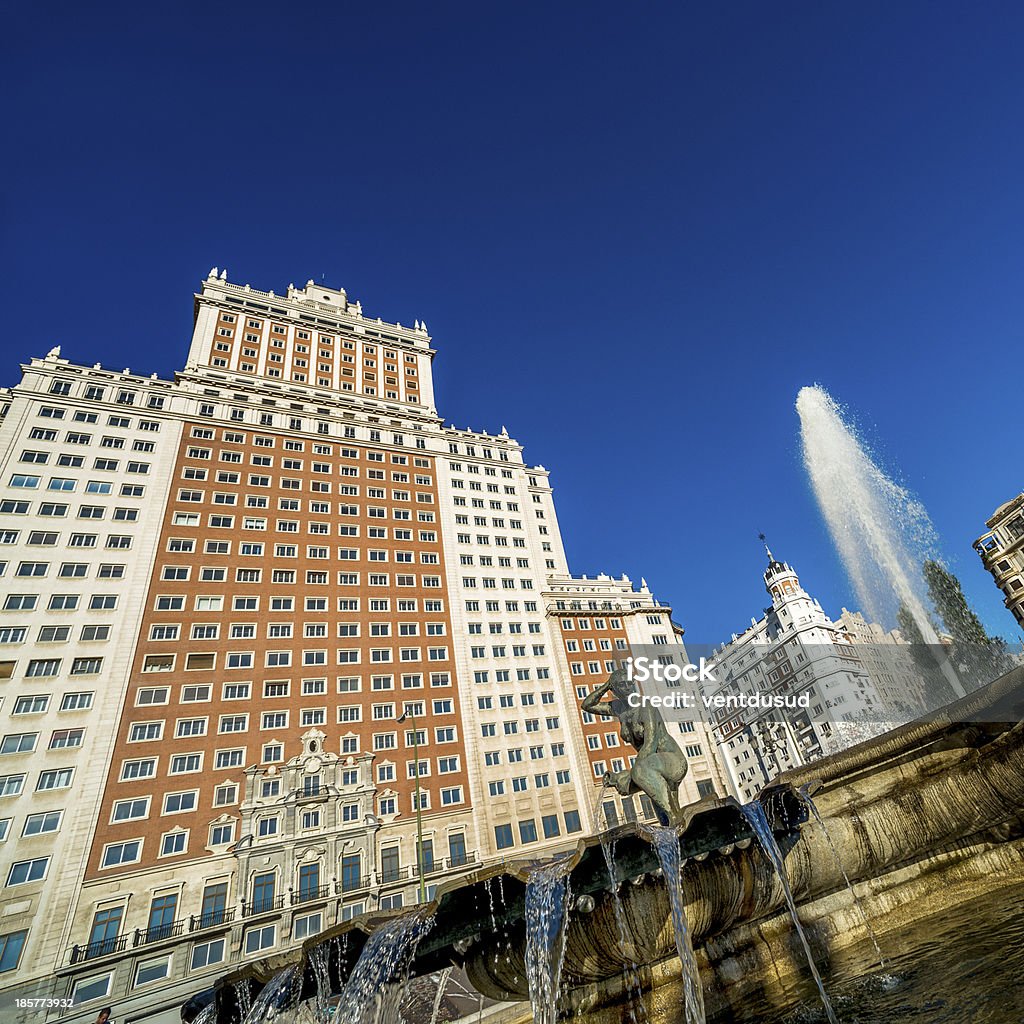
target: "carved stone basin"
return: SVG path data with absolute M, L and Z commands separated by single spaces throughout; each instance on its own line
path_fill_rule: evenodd
M 1024 876 L 1024 669 L 1019 668 L 926 720 L 919 720 L 845 752 L 782 776 L 758 796 L 784 856 L 785 872 L 816 952 L 827 960 L 865 932 L 842 873 L 844 868 L 877 933 L 971 899 L 975 894 Z M 560 1007 L 587 1022 L 619 1021 L 632 982 L 650 990 L 648 1012 L 656 1021 L 661 1004 L 679 1009 L 679 967 L 667 893 L 654 849 L 641 826 L 624 825 L 603 836 L 583 839 L 571 853 L 570 899 Z M 806 971 L 806 961 L 794 941 L 781 884 L 734 800 L 707 799 L 686 808 L 679 839 L 686 910 L 710 1014 L 726 1007 L 740 989 L 756 983 L 766 989 L 789 972 Z M 411 973 L 426 975 L 454 964 L 463 968 L 477 990 L 496 1000 L 528 1000 L 524 950 L 526 881 L 538 862 L 517 861 L 485 868 L 441 888 L 429 908 L 434 924 L 419 940 Z M 220 981 L 216 995 L 216 1020 L 239 1021 L 239 982 L 255 992 L 283 967 L 301 963 L 297 999 L 311 998 L 324 983 L 340 992 L 370 935 L 401 916 L 403 911 L 367 916 L 309 941 L 300 953 L 264 961 Z M 812 819 L 801 793 L 810 791 L 828 832 Z M 614 890 L 601 842 L 613 846 Z M 626 941 L 621 941 L 613 891 L 619 894 Z

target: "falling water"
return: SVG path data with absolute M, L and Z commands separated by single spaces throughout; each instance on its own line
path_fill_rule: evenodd
M 418 943 L 433 925 L 433 917 L 424 917 L 418 910 L 389 921 L 370 935 L 343 990 L 335 1019 L 338 1024 L 391 1024 L 400 1019 L 399 1008 Z
M 772 863 L 784 893 L 796 931 L 803 946 L 810 969 L 819 991 L 830 1024 L 838 1024 L 830 1001 L 813 957 L 810 947 L 799 918 L 795 901 L 785 870 L 782 853 L 778 846 L 763 807 L 760 803 L 755 801 L 741 806 L 741 811 L 751 826 L 764 852 Z
M 315 1013 L 318 1021 L 327 1021 L 329 1016 L 329 1002 L 332 989 L 329 968 L 331 943 L 321 943 L 308 951 L 308 959 L 317 983 L 315 1002 Z
M 512 968 L 513 964 L 512 957 L 513 948 L 509 933 L 507 912 L 501 916 L 500 930 L 502 938 L 500 945 L 504 948 L 506 968 Z M 501 906 L 507 910 L 508 905 L 506 899 L 504 884 L 505 874 L 499 874 L 494 878 Z M 513 983 L 518 981 L 518 975 L 513 972 L 512 977 Z M 499 955 L 496 951 L 495 964 L 499 963 Z
M 526 971 L 535 1024 L 556 1024 L 558 1013 L 557 1004 L 567 933 L 565 926 L 569 895 L 568 876 L 571 864 L 570 858 L 562 857 L 542 865 L 532 871 L 528 877 L 525 900 L 526 944 Z
M 217 1013 L 216 1004 L 211 1002 L 200 1011 L 193 1020 L 191 1024 L 215 1024 Z
M 291 965 L 277 972 L 264 987 L 243 1017 L 243 1024 L 269 1024 L 277 1019 L 283 1012 L 293 1009 L 296 1004 L 302 983 L 302 971 L 298 965 Z
M 852 898 L 878 956 L 879 966 L 885 966 L 885 961 L 875 933 L 864 910 L 863 906 L 853 887 L 823 818 L 813 800 L 804 786 L 797 791 L 799 797 L 807 806 L 810 812 L 823 832 L 836 864 L 841 872 Z
M 645 826 L 657 853 L 668 892 L 670 902 L 676 945 L 681 964 L 684 987 L 684 1001 L 687 1024 L 705 1024 L 705 1014 L 702 986 L 691 938 L 682 888 L 679 837 L 676 829 L 663 826 Z
M 236 1003 L 239 1011 L 239 1020 L 244 1021 L 248 1014 L 252 1006 L 251 980 L 247 979 L 243 979 L 234 985 L 234 991 Z
M 630 1000 L 627 1008 L 630 1024 L 645 1024 L 647 1017 L 642 996 L 642 988 L 637 965 L 633 955 L 633 946 L 629 943 L 624 910 L 614 864 L 614 844 L 607 838 L 607 832 L 603 831 L 598 835 L 606 866 L 620 944 L 623 954 L 629 956 L 629 964 L 624 970 Z

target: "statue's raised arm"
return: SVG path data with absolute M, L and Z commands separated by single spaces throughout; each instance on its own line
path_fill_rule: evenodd
M 618 717 L 618 711 L 613 702 L 602 701 L 601 698 L 612 689 L 614 676 L 597 687 L 584 698 L 581 704 L 581 710 L 604 717 Z

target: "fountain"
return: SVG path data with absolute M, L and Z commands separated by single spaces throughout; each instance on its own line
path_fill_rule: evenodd
M 957 958 L 929 938 L 937 918 L 965 927 L 975 906 L 1008 904 L 1024 879 L 1024 672 L 1019 666 L 967 695 L 947 659 L 936 661 L 960 700 L 840 753 L 779 775 L 747 805 L 713 796 L 681 808 L 677 795 L 687 762 L 657 710 L 629 705 L 632 683 L 620 672 L 585 697 L 583 711 L 619 721 L 621 736 L 638 751 L 627 769 L 605 775 L 605 784 L 625 796 L 642 792 L 656 808 L 660 827 L 627 823 L 582 839 L 550 860 L 492 863 L 445 885 L 416 910 L 369 913 L 308 939 L 302 949 L 254 964 L 221 980 L 208 1007 L 197 997 L 181 1009 L 187 1024 L 396 1024 L 409 1008 L 410 983 L 424 982 L 432 1024 L 453 971 L 480 996 L 476 1018 L 482 1019 L 484 998 L 500 1002 L 500 1024 L 700 1024 L 739 1020 L 773 1021 L 806 996 L 811 1014 L 838 1024 L 836 986 L 853 983 L 882 1005 L 911 975 L 871 973 L 881 966 L 880 934 L 902 952 L 885 966 L 894 972 L 918 953 L 969 990 L 979 972 L 956 971 Z M 864 607 L 882 621 L 897 604 L 909 614 L 922 641 L 938 647 L 920 567 L 934 549 L 934 535 L 923 507 L 877 467 L 826 391 L 805 387 L 798 397 L 806 468 L 835 543 Z M 1024 899 L 1013 916 L 1024 947 Z M 973 940 L 984 946 L 985 929 L 976 922 Z
M 680 868 L 661 834 L 631 823 L 582 840 L 547 869 L 533 861 L 493 864 L 439 888 L 434 900 L 414 911 L 369 914 L 309 940 L 304 949 L 223 979 L 210 1017 L 220 1024 L 238 1024 L 251 985 L 258 1005 L 273 1005 L 280 1021 L 324 1020 L 314 1012 L 330 999 L 340 1002 L 335 1019 L 350 1024 L 395 1022 L 406 979 L 456 968 L 487 998 L 509 1003 L 502 1024 L 570 1018 L 579 1024 L 619 1024 L 633 1016 L 658 1024 L 685 1024 L 695 1013 L 676 910 L 683 910 L 708 1021 L 743 1019 L 744 1007 L 757 1006 L 760 1021 L 812 980 L 807 953 L 819 967 L 832 1002 L 835 986 L 878 968 L 870 942 L 874 932 L 907 957 L 907 937 L 920 933 L 920 922 L 941 915 L 965 927 L 972 908 L 1020 886 L 1024 873 L 1024 668 L 1018 668 L 943 710 L 831 757 L 782 775 L 759 794 L 754 808 L 711 797 L 682 809 L 672 836 Z M 870 982 L 879 998 L 885 998 L 886 975 Z M 288 999 L 262 998 L 277 983 Z M 919 935 L 923 958 L 937 955 Z M 811 815 L 804 795 L 812 792 L 817 815 Z M 275 982 L 289 966 L 291 982 Z M 808 949 L 793 925 L 798 916 Z M 678 905 L 672 891 L 675 877 L 680 881 Z
M 936 549 L 936 536 L 925 508 L 905 489 L 889 478 L 875 463 L 831 396 L 820 386 L 801 388 L 795 405 L 800 419 L 804 463 L 816 498 L 829 529 L 831 537 L 863 607 L 879 622 L 893 621 L 897 606 L 908 609 L 925 644 L 939 643 L 926 603 L 922 564 Z

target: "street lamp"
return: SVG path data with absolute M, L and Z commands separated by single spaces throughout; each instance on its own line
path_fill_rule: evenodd
M 404 722 L 407 718 L 411 720 L 413 735 L 414 757 L 415 797 L 415 804 L 417 831 L 417 859 L 419 883 L 419 903 L 425 903 L 424 867 L 423 862 L 423 836 L 419 761 L 418 744 L 418 732 L 415 714 L 411 705 L 407 704 L 402 714 L 397 720 L 398 725 Z

